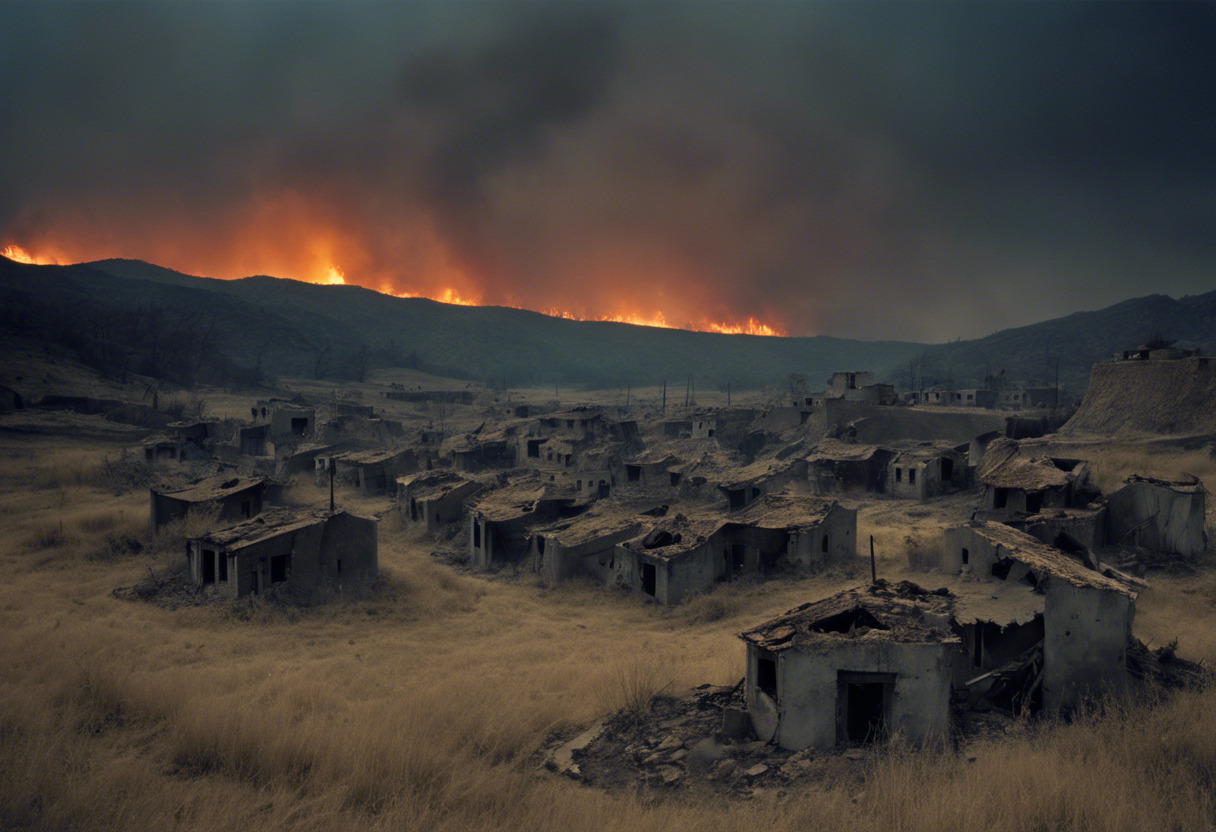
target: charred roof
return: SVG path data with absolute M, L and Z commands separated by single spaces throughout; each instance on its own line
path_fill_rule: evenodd
M 891 584 L 881 579 L 868 586 L 861 586 L 838 593 L 821 600 L 802 605 L 739 635 L 746 642 L 770 651 L 844 644 L 860 641 L 881 641 L 901 643 L 957 643 L 959 638 L 952 633 L 950 625 L 954 609 L 954 596 L 946 589 L 928 591 L 908 581 Z

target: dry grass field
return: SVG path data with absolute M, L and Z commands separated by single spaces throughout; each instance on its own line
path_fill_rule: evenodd
M 735 634 L 747 626 L 857 578 L 841 572 L 766 584 L 737 584 L 669 611 L 584 584 L 546 590 L 527 577 L 487 579 L 447 568 L 398 528 L 388 503 L 339 494 L 343 506 L 385 513 L 381 526 L 382 584 L 372 598 L 307 609 L 285 609 L 257 601 L 169 609 L 114 597 L 112 590 L 182 560 L 181 529 L 147 535 L 147 490 L 122 488 L 103 465 L 118 449 L 51 438 L 0 437 L 0 829 L 458 830 L 829 830 L 1195 830 L 1216 828 L 1216 690 L 1179 694 L 1165 702 L 1111 706 L 1068 725 L 1028 725 L 965 754 L 896 748 L 863 781 L 821 782 L 804 791 L 760 794 L 747 801 L 708 803 L 680 797 L 599 792 L 537 770 L 535 753 L 553 731 L 575 727 L 653 690 L 735 682 L 742 674 L 742 647 Z M 1203 568 L 1194 575 L 1157 579 L 1138 604 L 1137 635 L 1158 646 L 1180 637 L 1182 655 L 1216 661 L 1216 572 Z M 894 500 L 863 512 L 860 538 L 874 533 L 882 574 L 897 578 L 909 571 L 904 542 L 930 547 L 942 514 L 911 515 Z M 303 483 L 293 490 L 300 499 L 321 498 Z

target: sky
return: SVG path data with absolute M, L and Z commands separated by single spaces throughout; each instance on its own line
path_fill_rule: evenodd
M 129 256 L 199 275 L 229 278 L 258 274 L 361 285 L 400 295 L 515 306 L 583 318 L 617 318 L 699 328 L 935 342 L 972 337 L 1152 293 L 1195 294 L 1216 289 L 1216 4 L 1153 2 L 593 2 L 292 2 L 80 2 L 0 0 L 0 244 L 60 263 Z

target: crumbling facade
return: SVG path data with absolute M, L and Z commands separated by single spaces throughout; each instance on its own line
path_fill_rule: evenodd
M 348 592 L 368 588 L 378 575 L 378 521 L 341 511 L 335 512 L 274 508 L 235 526 L 187 541 L 187 558 L 192 583 L 197 589 L 213 591 L 229 599 L 277 592 L 297 600 L 313 600 L 328 592 Z
M 262 509 L 266 485 L 266 479 L 259 477 L 229 477 L 220 475 L 200 481 L 187 488 L 169 491 L 150 489 L 151 528 L 154 532 L 169 522 L 183 518 L 191 511 L 202 509 L 215 512 L 216 519 L 222 521 L 235 521 L 256 516 Z

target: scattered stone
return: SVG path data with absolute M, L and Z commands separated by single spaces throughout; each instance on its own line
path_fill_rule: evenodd
M 762 763 L 758 763 L 747 770 L 746 775 L 753 778 L 758 777 L 769 771 L 770 767 L 766 764 Z
M 656 750 L 659 751 L 663 751 L 683 747 L 683 741 L 673 734 L 668 736 L 663 742 L 659 744 Z
M 726 708 L 723 712 L 721 733 L 726 739 L 745 740 L 753 735 L 751 720 L 747 711 L 735 708 Z
M 680 748 L 670 755 L 669 760 L 671 762 L 679 762 L 688 756 L 688 752 L 684 749 Z
M 681 779 L 683 775 L 682 770 L 674 766 L 663 766 L 658 769 L 664 785 L 672 785 Z
M 735 770 L 737 765 L 735 759 L 726 758 L 717 762 L 710 775 L 711 779 L 719 780 L 728 778 Z

